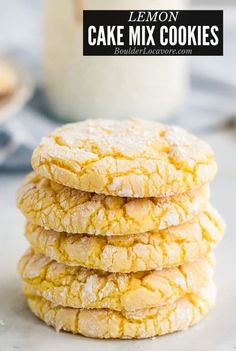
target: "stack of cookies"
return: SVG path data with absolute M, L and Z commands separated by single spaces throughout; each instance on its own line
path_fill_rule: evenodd
M 213 282 L 214 260 L 212 249 L 222 238 L 224 230 L 223 220 L 209 202 L 209 183 L 216 174 L 216 165 L 212 150 L 206 143 L 179 128 L 136 119 L 123 121 L 92 120 L 66 125 L 46 137 L 33 153 L 32 162 L 34 172 L 27 176 L 17 195 L 18 206 L 27 220 L 25 235 L 31 247 L 20 260 L 19 269 L 29 306 L 35 315 L 57 329 L 97 338 L 145 338 L 185 329 L 205 317 L 214 305 L 216 289 Z

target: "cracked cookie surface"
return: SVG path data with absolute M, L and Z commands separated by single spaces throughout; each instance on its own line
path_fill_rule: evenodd
M 210 255 L 190 263 L 183 264 L 182 266 L 156 271 L 140 272 L 127 274 L 123 273 L 109 273 L 102 271 L 96 271 L 78 267 L 70 267 L 52 260 L 40 254 L 35 254 L 32 250 L 28 250 L 19 262 L 18 268 L 22 279 L 24 283 L 24 291 L 26 295 L 35 295 L 40 296 L 48 300 L 57 305 L 67 307 L 93 309 L 94 308 L 106 308 L 118 311 L 130 311 L 154 307 L 173 302 L 188 293 L 195 292 L 207 285 L 213 279 L 214 265 L 214 257 Z
M 168 267 L 176 266 L 196 259 L 206 254 L 220 241 L 223 236 L 224 230 L 224 223 L 222 219 L 215 209 L 208 205 L 207 209 L 192 221 L 179 226 L 173 226 L 161 231 L 153 231 L 135 235 L 123 236 L 95 236 L 61 233 L 46 229 L 28 222 L 25 229 L 25 235 L 30 244 L 35 251 L 41 253 L 50 258 L 62 263 L 73 266 L 81 266 L 93 269 L 99 269 L 111 272 L 127 272 L 143 271 L 153 269 L 161 269 Z
M 170 196 L 193 189 L 211 181 L 216 172 L 216 165 L 213 152 L 209 145 L 196 137 L 177 127 L 169 126 L 150 121 L 134 119 L 120 121 L 104 120 L 90 120 L 66 125 L 54 131 L 47 137 L 43 139 L 41 143 L 35 150 L 32 157 L 32 167 L 43 176 L 61 184 L 84 191 L 122 197 L 149 197 Z
M 119 312 L 107 309 L 77 309 L 58 306 L 44 299 L 44 298 L 31 295 L 27 297 L 29 306 L 33 313 L 47 324 L 54 327 L 57 330 L 63 330 L 77 334 L 81 334 L 88 337 L 97 338 L 121 338 L 125 339 L 134 338 L 146 338 L 165 334 L 183 330 L 198 322 L 205 317 L 212 308 L 215 301 L 216 290 L 215 285 L 211 283 L 197 293 L 188 294 L 173 303 L 158 307 L 133 312 Z
M 46 228 L 52 229 L 58 232 L 64 231 L 70 233 L 83 233 L 95 235 L 124 235 L 149 231 L 155 229 L 163 229 L 173 225 L 177 225 L 186 222 L 202 211 L 205 207 L 209 198 L 209 187 L 205 186 L 197 190 L 182 194 L 175 197 L 165 198 L 152 198 L 138 199 L 114 197 L 85 192 L 63 186 L 40 176 L 35 173 L 31 173 L 27 177 L 17 193 L 17 203 L 19 208 L 29 221 Z

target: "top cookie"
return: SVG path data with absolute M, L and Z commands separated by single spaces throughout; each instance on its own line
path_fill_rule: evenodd
M 200 186 L 210 181 L 216 173 L 216 165 L 213 152 L 209 145 L 178 127 L 168 126 L 154 122 L 136 119 L 131 119 L 122 121 L 100 120 L 90 120 L 66 125 L 58 129 L 42 140 L 42 142 L 35 150 L 32 157 L 32 167 L 43 176 L 61 184 L 84 191 L 100 193 L 108 195 L 124 197 L 150 197 L 169 196 L 187 191 Z

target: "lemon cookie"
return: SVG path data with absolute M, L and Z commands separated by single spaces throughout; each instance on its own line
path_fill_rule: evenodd
M 163 125 L 156 122 L 136 119 L 131 119 L 122 121 L 102 120 L 90 120 L 66 125 L 56 130 L 43 140 L 35 150 L 32 157 L 32 167 L 43 176 L 61 184 L 84 191 L 93 192 L 122 197 L 150 197 L 169 196 L 188 191 L 211 181 L 216 172 L 216 165 L 213 152 L 209 145 L 196 137 L 177 127 Z
M 40 227 L 31 223 L 27 223 L 25 233 L 27 239 L 35 251 L 43 254 L 59 262 L 74 266 L 82 266 L 88 268 L 105 270 L 111 272 L 122 272 L 143 271 L 153 269 L 159 269 L 179 265 L 189 261 L 192 261 L 209 252 L 215 244 L 219 242 L 223 235 L 224 229 L 224 223 L 218 212 L 209 205 L 205 212 L 202 213 L 191 222 L 178 226 L 174 226 L 161 231 L 153 231 L 136 235 L 124 236 L 113 236 L 109 237 L 78 235 L 74 234 L 60 233 Z
M 137 199 L 106 196 L 93 193 L 84 192 L 61 185 L 40 176 L 35 173 L 32 173 L 26 177 L 24 182 L 18 191 L 17 198 L 18 206 L 29 221 L 44 227 L 52 229 L 59 232 L 64 231 L 70 233 L 82 233 L 98 235 L 124 235 L 148 231 L 154 229 L 163 229 L 170 226 L 180 224 L 189 220 L 204 209 L 209 198 L 209 188 L 206 186 L 200 189 L 183 194 L 175 197 L 165 198 L 153 198 Z
M 124 339 L 137 338 L 146 338 L 165 334 L 183 330 L 198 322 L 205 317 L 214 305 L 216 293 L 216 289 L 213 282 L 196 293 L 187 294 L 175 302 L 158 307 L 143 310 L 128 312 L 119 312 L 107 309 L 77 309 L 66 307 L 58 306 L 50 302 L 43 298 L 32 295 L 28 296 L 28 304 L 33 313 L 47 324 L 54 327 L 57 331 L 63 330 L 77 334 L 81 334 L 88 337 L 105 339 L 110 338 L 120 338 Z
M 187 263 L 175 268 L 171 268 L 160 271 L 153 271 L 133 273 L 128 274 L 122 273 L 109 273 L 102 271 L 94 271 L 79 267 L 70 267 L 52 260 L 40 254 L 36 254 L 30 249 L 21 259 L 19 263 L 19 271 L 24 283 L 24 290 L 26 295 L 35 295 L 40 296 L 56 304 L 68 307 L 89 309 L 94 308 L 106 308 L 119 311 L 129 311 L 153 307 L 168 303 L 173 302 L 188 293 L 197 291 L 209 283 L 213 277 L 214 260 L 212 256 L 207 256 L 191 263 Z

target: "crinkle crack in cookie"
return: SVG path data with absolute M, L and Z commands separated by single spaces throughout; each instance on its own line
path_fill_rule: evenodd
M 187 294 L 182 298 L 173 303 L 149 309 L 131 312 L 118 312 L 107 309 L 76 309 L 67 307 L 57 306 L 43 298 L 32 295 L 28 296 L 28 304 L 33 313 L 47 324 L 52 326 L 58 330 L 63 330 L 77 334 L 95 338 L 121 338 L 125 339 L 134 338 L 144 338 L 156 336 L 183 330 L 198 322 L 206 316 L 213 306 L 215 301 L 216 289 L 212 283 L 196 293 Z
M 24 291 L 26 295 L 35 295 L 40 296 L 58 305 L 67 307 L 93 309 L 94 308 L 106 308 L 118 311 L 129 311 L 153 307 L 173 302 L 188 293 L 195 292 L 207 285 L 213 279 L 214 263 L 214 259 L 211 255 L 197 260 L 191 263 L 187 263 L 175 268 L 171 268 L 160 271 L 151 271 L 126 274 L 122 273 L 109 273 L 102 271 L 95 271 L 82 268 L 71 267 L 55 262 L 40 254 L 35 254 L 30 249 L 21 259 L 19 263 L 19 271 L 24 282 Z
M 224 223 L 218 212 L 209 205 L 208 208 L 191 222 L 179 226 L 173 227 L 160 231 L 154 231 L 136 235 L 124 236 L 112 236 L 108 237 L 96 236 L 91 236 L 62 233 L 58 233 L 54 231 L 48 230 L 33 224 L 27 222 L 25 234 L 28 241 L 35 251 L 43 254 L 48 257 L 62 263 L 73 266 L 82 266 L 88 268 L 104 270 L 110 272 L 128 272 L 143 271 L 153 269 L 161 269 L 167 267 L 176 266 L 196 259 L 206 254 L 211 250 L 213 246 L 219 242 L 223 235 L 224 229 Z
M 70 233 L 83 233 L 97 235 L 126 235 L 136 233 L 140 233 L 156 229 L 163 229 L 173 225 L 177 225 L 185 222 L 191 219 L 205 208 L 209 198 L 209 188 L 206 186 L 200 189 L 174 197 L 166 198 L 152 198 L 138 199 L 114 197 L 79 191 L 56 183 L 40 176 L 35 173 L 31 173 L 18 191 L 17 200 L 18 206 L 30 222 L 37 224 L 43 227 L 52 229 L 59 232 L 64 231 Z
M 131 119 L 122 121 L 102 120 L 92 120 L 66 125 L 56 130 L 43 140 L 35 150 L 32 157 L 32 167 L 43 176 L 61 184 L 84 191 L 100 193 L 108 195 L 124 197 L 149 197 L 170 196 L 193 189 L 211 181 L 216 172 L 216 165 L 213 152 L 209 145 L 196 137 L 177 127 L 163 125 L 155 122 L 136 119 Z

